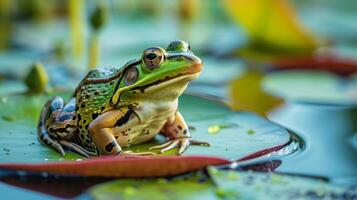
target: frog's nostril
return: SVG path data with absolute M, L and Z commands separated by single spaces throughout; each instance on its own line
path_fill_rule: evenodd
M 159 56 L 157 54 L 153 53 L 149 53 L 147 54 L 146 54 L 145 58 L 149 60 L 153 60 L 157 58 Z

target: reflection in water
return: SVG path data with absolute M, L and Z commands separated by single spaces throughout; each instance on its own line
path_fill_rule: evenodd
M 283 164 L 279 167 L 278 171 L 284 172 L 310 174 L 328 177 L 335 181 L 344 182 L 352 182 L 356 183 L 357 171 L 357 154 L 356 150 L 352 145 L 350 141 L 357 130 L 357 109 L 349 107 L 321 105 L 317 105 L 297 103 L 290 103 L 269 114 L 269 119 L 286 127 L 293 130 L 303 137 L 306 143 L 306 150 L 300 154 L 289 158 L 285 158 Z
M 10 173 L 0 176 L 0 181 L 7 184 L 47 194 L 62 198 L 71 198 L 75 197 L 79 195 L 88 189 L 88 188 L 97 184 L 112 180 L 114 179 L 106 178 L 90 178 L 67 176 L 55 176 L 51 175 L 49 176 L 45 176 L 37 174 L 23 175 L 10 172 Z

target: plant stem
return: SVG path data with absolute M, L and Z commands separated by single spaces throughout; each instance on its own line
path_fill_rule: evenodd
M 93 31 L 90 38 L 89 51 L 89 61 L 88 65 L 89 69 L 93 69 L 98 65 L 99 57 L 99 35 L 97 31 Z
M 69 19 L 71 32 L 72 48 L 72 52 L 74 56 L 74 57 L 78 58 L 82 56 L 83 54 L 83 43 L 84 45 L 83 39 L 84 25 L 82 9 L 83 11 L 83 0 L 69 0 L 69 5 L 68 3 L 69 9 Z

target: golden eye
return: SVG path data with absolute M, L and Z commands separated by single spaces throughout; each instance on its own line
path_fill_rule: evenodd
M 164 56 L 164 51 L 160 48 L 156 47 L 152 47 L 145 50 L 143 54 L 143 58 L 142 59 L 148 69 L 152 70 L 159 67 L 160 65 L 164 60 L 165 54 Z
M 124 76 L 124 80 L 125 84 L 129 86 L 130 85 L 134 84 L 136 81 L 138 77 L 138 71 L 136 67 L 132 67 L 130 68 L 129 68 L 126 72 Z

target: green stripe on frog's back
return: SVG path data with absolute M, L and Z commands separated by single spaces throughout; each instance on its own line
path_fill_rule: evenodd
M 114 92 L 117 81 L 121 78 L 111 78 L 114 77 L 121 76 L 121 70 L 113 68 L 114 69 L 98 69 L 90 71 L 86 77 L 82 81 L 79 88 L 77 88 L 75 96 L 76 96 L 77 113 L 78 119 L 79 137 L 83 145 L 93 150 L 94 146 L 91 139 L 88 134 L 88 126 L 95 118 L 101 114 Z M 100 80 L 96 82 L 95 80 Z

